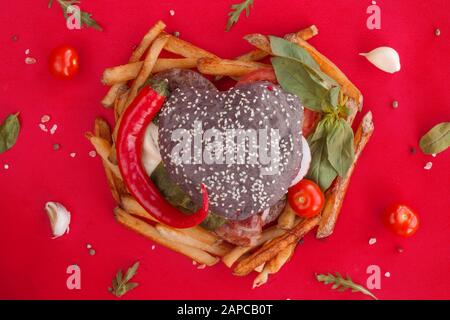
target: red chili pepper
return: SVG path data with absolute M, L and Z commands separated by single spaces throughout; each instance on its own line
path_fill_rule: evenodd
M 124 113 L 118 130 L 117 151 L 119 168 L 126 186 L 130 192 L 143 207 L 148 212 L 159 221 L 167 225 L 178 228 L 188 228 L 197 225 L 205 219 L 208 213 L 208 195 L 205 185 L 201 184 L 201 189 L 203 197 L 203 205 L 199 210 L 192 214 L 186 214 L 176 209 L 167 202 L 159 192 L 155 185 L 152 183 L 144 169 L 141 159 L 144 135 L 146 128 L 160 110 L 166 98 L 167 87 L 167 83 L 163 81 L 145 85 Z

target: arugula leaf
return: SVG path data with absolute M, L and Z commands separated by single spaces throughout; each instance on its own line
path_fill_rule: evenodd
M 308 179 L 312 180 L 318 184 L 324 192 L 331 184 L 338 174 L 329 160 L 329 153 L 327 149 L 327 137 L 329 129 L 326 127 L 330 126 L 329 119 L 325 118 L 319 122 L 315 131 L 308 139 L 312 158 L 310 167 L 307 175 Z
M 281 57 L 273 57 L 271 60 L 277 79 L 283 89 L 298 96 L 302 103 L 310 109 L 318 112 L 322 111 L 322 106 L 323 102 L 327 98 L 328 90 L 327 88 L 313 80 L 303 65 L 292 59 Z
M 354 134 L 352 128 L 343 118 L 330 120 L 329 122 L 331 126 L 328 130 L 326 141 L 327 152 L 329 161 L 340 177 L 344 177 L 353 162 L 355 154 L 354 147 Z
M 124 278 L 122 275 L 122 270 L 119 270 L 115 276 L 112 281 L 112 287 L 108 287 L 108 291 L 115 295 L 115 296 L 120 297 L 127 293 L 129 291 L 133 289 L 138 286 L 138 283 L 133 282 L 129 282 L 135 275 L 139 266 L 139 262 L 135 262 L 127 271 Z
M 441 152 L 447 149 L 450 145 L 450 122 L 444 122 L 435 126 L 423 136 L 420 140 L 419 144 L 422 151 L 426 154 L 436 154 Z
M 228 14 L 229 18 L 227 22 L 226 29 L 227 33 L 231 28 L 238 20 L 243 10 L 244 11 L 245 9 L 245 13 L 246 17 L 248 17 L 250 13 L 250 8 L 253 6 L 254 0 L 246 0 L 241 3 L 231 5 L 231 10 Z
M 19 134 L 20 128 L 20 123 L 18 118 L 18 114 L 14 114 L 6 117 L 6 118 L 0 126 L 0 154 L 8 150 L 14 146 L 17 140 Z
M 340 273 L 336 272 L 336 277 L 330 273 L 326 274 L 316 274 L 316 280 L 325 284 L 333 284 L 331 288 L 333 289 L 337 289 L 340 291 L 345 291 L 349 289 L 353 292 L 360 292 L 371 297 L 376 300 L 378 300 L 374 294 L 360 284 L 354 283 L 352 279 L 347 274 L 346 280 Z
M 92 14 L 89 13 L 81 10 L 80 13 L 81 25 L 84 25 L 91 28 L 101 31 L 103 31 L 102 27 L 92 18 Z M 80 1 L 76 0 L 57 0 L 63 12 L 64 17 L 67 19 L 68 15 L 67 14 L 67 10 L 71 5 L 75 5 L 80 3 Z M 50 0 L 48 4 L 48 8 L 52 8 L 53 0 Z

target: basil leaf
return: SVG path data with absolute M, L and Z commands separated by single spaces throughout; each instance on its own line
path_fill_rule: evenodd
M 273 36 L 269 36 L 271 48 L 272 53 L 276 56 L 288 58 L 298 61 L 304 65 L 305 69 L 313 80 L 319 84 L 326 86 L 335 86 L 339 85 L 330 77 L 320 70 L 320 66 L 312 57 L 307 50 L 303 48 L 296 44 L 281 38 Z
M 343 177 L 345 175 L 352 164 L 354 159 L 354 136 L 353 131 L 349 124 L 343 119 L 334 119 L 327 122 L 330 125 L 327 129 L 327 136 L 326 140 L 328 156 L 329 161 L 339 176 Z
M 450 122 L 444 122 L 435 126 L 423 136 L 420 140 L 419 144 L 421 149 L 423 153 L 428 154 L 436 154 L 441 152 L 447 149 L 450 145 Z
M 341 89 L 341 88 L 336 86 L 330 89 L 328 93 L 328 101 L 335 109 L 338 105 L 339 94 Z
M 302 103 L 304 105 L 310 109 L 317 112 L 322 111 L 322 105 L 328 94 L 328 89 L 322 85 L 313 80 L 302 64 L 297 61 L 281 57 L 274 57 L 271 59 L 277 80 L 283 89 L 298 96 Z
M 327 140 L 327 127 L 330 120 L 325 118 L 320 121 L 313 135 L 308 138 L 312 158 L 310 168 L 307 177 L 317 183 L 323 191 L 327 190 L 337 175 L 336 171 L 328 159 Z
M 20 124 L 17 113 L 13 115 L 9 115 L 0 126 L 0 154 L 10 149 L 16 143 L 20 129 Z
M 293 59 L 313 69 L 319 69 L 320 67 L 307 51 L 303 48 L 293 43 L 282 38 L 277 37 L 273 36 L 269 36 L 272 53 L 276 56 L 288 58 Z

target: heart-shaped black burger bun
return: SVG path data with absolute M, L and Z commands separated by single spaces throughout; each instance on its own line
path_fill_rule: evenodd
M 162 159 L 171 179 L 176 183 L 189 195 L 196 204 L 201 205 L 202 200 L 200 189 L 202 183 L 206 185 L 209 195 L 210 211 L 231 220 L 243 220 L 274 205 L 283 197 L 299 170 L 302 157 L 302 146 L 301 131 L 303 115 L 303 109 L 297 97 L 284 91 L 279 87 L 268 82 L 258 82 L 239 85 L 221 93 L 206 79 L 198 73 L 191 71 L 187 72 L 171 70 L 174 81 L 169 81 L 171 93 L 162 110 L 159 119 L 159 143 Z M 262 174 L 262 167 L 267 168 L 268 164 L 250 163 L 247 158 L 244 164 L 216 163 L 195 163 L 191 156 L 191 163 L 180 163 L 172 159 L 172 152 L 181 141 L 172 138 L 172 133 L 178 129 L 192 130 L 197 121 L 202 123 L 202 130 L 214 129 L 223 133 L 231 129 L 252 129 L 256 132 L 261 129 L 266 130 L 269 140 L 269 159 L 271 128 L 279 131 L 279 157 L 278 174 Z M 209 142 L 202 140 L 202 151 Z M 257 142 L 262 147 L 261 140 Z M 194 149 L 192 142 L 192 154 Z

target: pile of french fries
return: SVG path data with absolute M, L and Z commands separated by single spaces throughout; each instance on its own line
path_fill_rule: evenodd
M 247 247 L 236 246 L 224 241 L 214 233 L 199 226 L 187 229 L 177 229 L 160 223 L 135 200 L 127 191 L 118 168 L 114 144 L 117 131 L 123 113 L 136 96 L 139 89 L 151 74 L 174 68 L 196 69 L 201 73 L 221 77 L 228 76 L 236 79 L 260 68 L 271 68 L 270 64 L 260 63 L 261 60 L 271 55 L 268 37 L 260 34 L 249 34 L 245 38 L 255 49 L 234 59 L 222 59 L 211 53 L 164 31 L 166 26 L 162 21 L 158 21 L 147 33 L 132 54 L 127 64 L 105 69 L 101 82 L 111 87 L 102 101 L 103 106 L 113 109 L 116 121 L 114 130 L 101 118 L 96 119 L 93 132 L 86 135 L 102 159 L 106 175 L 113 197 L 118 205 L 115 211 L 115 217 L 119 223 L 153 241 L 182 254 L 192 259 L 202 266 L 212 266 L 221 261 L 232 270 L 235 275 L 245 276 L 255 270 L 258 274 L 252 286 L 257 287 L 266 283 L 270 274 L 277 273 L 293 254 L 297 244 L 307 233 L 317 227 L 316 238 L 325 238 L 332 235 L 354 168 L 374 129 L 371 112 L 367 113 L 356 130 L 354 140 L 356 156 L 350 169 L 345 177 L 337 177 L 327 192 L 325 206 L 320 215 L 309 219 L 302 219 L 296 216 L 293 210 L 287 204 L 276 225 L 266 228 L 253 246 Z M 318 29 L 313 25 L 294 33 L 286 35 L 286 39 L 306 49 L 320 66 L 321 70 L 341 85 L 347 100 L 347 106 L 350 111 L 347 120 L 352 123 L 357 112 L 361 110 L 363 100 L 361 93 L 339 68 L 306 41 L 318 34 Z M 160 53 L 164 50 L 176 54 L 181 58 L 161 58 Z

